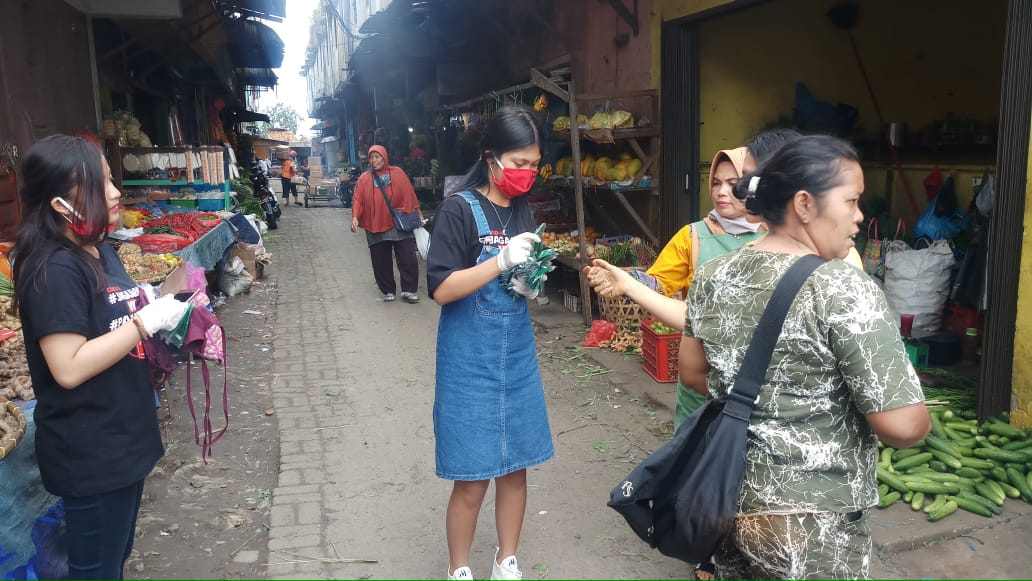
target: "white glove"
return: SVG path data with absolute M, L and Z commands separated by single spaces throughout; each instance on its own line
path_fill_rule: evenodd
M 535 299 L 540 293 L 536 290 L 531 289 L 523 277 L 514 277 L 511 282 L 513 291 L 525 297 L 529 300 Z
M 529 258 L 532 251 L 532 245 L 536 242 L 541 242 L 540 237 L 532 232 L 526 232 L 510 239 L 508 244 L 497 256 L 497 262 L 499 267 L 503 272 L 526 262 Z
M 176 300 L 172 295 L 166 295 L 147 305 L 136 313 L 148 334 L 153 335 L 160 331 L 169 331 L 175 328 L 180 323 L 188 308 L 188 303 Z

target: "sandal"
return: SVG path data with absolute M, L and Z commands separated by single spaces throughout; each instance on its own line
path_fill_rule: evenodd
M 715 564 L 711 561 L 707 561 L 697 565 L 694 571 L 695 579 L 708 581 L 716 578 L 716 571 Z

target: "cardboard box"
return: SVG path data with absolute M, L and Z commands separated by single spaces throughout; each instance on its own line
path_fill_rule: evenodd
M 244 265 L 246 271 L 256 280 L 262 278 L 263 272 L 262 264 L 257 263 L 255 249 L 248 245 L 239 242 L 233 246 L 229 259 L 230 261 L 235 256 L 240 258 Z

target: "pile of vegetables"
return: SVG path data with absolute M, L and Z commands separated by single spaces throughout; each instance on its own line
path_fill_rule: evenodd
M 661 322 L 653 319 L 649 325 L 650 330 L 654 333 L 658 335 L 668 335 L 679 334 L 678 330 L 672 327 L 666 325 Z
M 1006 499 L 1020 499 L 1032 505 L 1032 440 L 1029 433 L 1011 426 L 1006 419 L 996 418 L 979 423 L 971 410 L 955 411 L 944 408 L 931 411 L 932 432 L 916 446 L 904 449 L 882 448 L 877 470 L 881 508 L 886 508 L 900 501 L 908 502 L 913 511 L 925 511 L 929 521 L 938 521 L 961 509 L 989 518 L 1001 513 Z

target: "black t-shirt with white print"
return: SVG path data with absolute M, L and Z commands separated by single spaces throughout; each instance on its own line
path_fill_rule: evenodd
M 78 497 L 109 492 L 135 483 L 146 477 L 163 454 L 154 396 L 142 344 L 108 369 L 73 389 L 65 389 L 55 382 L 38 343 L 41 338 L 58 333 L 74 333 L 92 340 L 124 325 L 132 325 L 132 314 L 139 308 L 140 290 L 127 274 L 115 250 L 106 243 L 99 247 L 104 278 L 99 293 L 94 272 L 82 258 L 63 248 L 54 253 L 30 288 L 19 290 L 21 315 L 29 368 L 38 402 L 35 409 L 36 451 L 44 487 L 54 495 Z
M 478 192 L 474 191 L 493 234 L 485 238 L 480 238 L 470 204 L 459 194 L 452 195 L 445 199 L 435 215 L 427 266 L 428 290 L 431 298 L 438 286 L 453 272 L 470 268 L 475 266 L 485 244 L 501 248 L 508 244 L 509 238 L 533 230 L 537 227 L 526 197 L 514 198 L 509 208 L 497 206 Z

